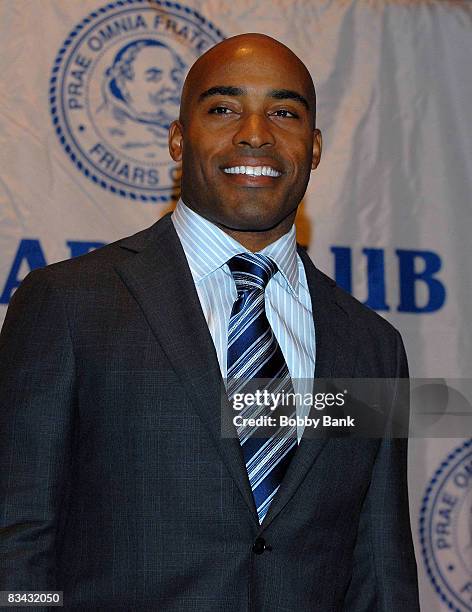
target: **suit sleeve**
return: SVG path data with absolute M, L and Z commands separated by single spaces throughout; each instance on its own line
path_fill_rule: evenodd
M 42 269 L 29 274 L 12 298 L 0 337 L 0 590 L 51 590 L 57 587 L 55 577 L 56 546 L 61 523 L 66 513 L 71 454 L 70 450 L 74 400 L 74 360 L 68 324 L 60 292 L 51 286 L 49 269 Z
M 354 568 L 344 607 L 345 612 L 390 612 L 394 610 L 402 610 L 406 612 L 419 612 L 417 573 L 410 523 L 407 483 L 407 438 L 393 437 L 382 440 L 373 469 L 370 486 L 363 504 L 354 554 Z M 406 356 L 400 335 L 396 332 L 396 379 L 408 379 L 408 366 Z M 406 389 L 405 384 L 401 385 L 397 382 L 397 390 L 394 396 L 392 412 L 406 410 L 403 395 Z

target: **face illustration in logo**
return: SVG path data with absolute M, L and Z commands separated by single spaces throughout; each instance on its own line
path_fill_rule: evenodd
M 128 121 L 139 124 L 155 136 L 161 146 L 167 146 L 167 132 L 172 121 L 178 116 L 181 90 L 186 67 L 181 58 L 165 44 L 153 39 L 139 39 L 128 44 L 117 53 L 111 66 L 106 70 L 102 88 L 103 103 L 99 110 L 111 107 L 113 118 L 122 126 Z M 111 135 L 118 135 L 120 131 L 111 129 Z

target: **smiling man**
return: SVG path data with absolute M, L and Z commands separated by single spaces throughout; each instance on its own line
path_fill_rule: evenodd
M 400 378 L 409 375 L 400 334 L 319 272 L 303 250 L 297 248 L 293 222 L 311 173 L 321 160 L 321 135 L 315 124 L 316 98 L 312 80 L 304 64 L 284 45 L 262 34 L 246 34 L 227 39 L 203 55 L 190 70 L 183 88 L 180 116 L 170 127 L 169 146 L 172 159 L 182 162 L 182 196 L 174 212 L 147 229 L 87 255 L 31 272 L 13 297 L 0 339 L 0 590 L 63 590 L 66 610 L 119 610 L 267 612 L 319 611 L 386 612 L 419 610 L 415 562 L 409 522 L 406 471 L 406 439 L 309 438 L 301 426 L 234 426 L 233 435 L 222 436 L 222 405 L 255 381 L 261 394 L 310 390 L 315 378 Z M 250 404 L 244 416 L 271 416 Z M 290 416 L 304 416 L 304 406 L 291 405 Z
M 293 224 L 297 208 L 306 190 L 311 170 L 317 168 L 321 153 L 321 132 L 315 128 L 316 97 L 312 79 L 306 68 L 288 48 L 265 36 L 246 36 L 233 38 L 211 49 L 192 67 L 185 84 L 182 97 L 180 120 L 174 123 L 170 132 L 170 151 L 174 160 L 182 161 L 182 198 L 186 205 L 220 227 L 239 242 L 256 252 L 289 231 Z

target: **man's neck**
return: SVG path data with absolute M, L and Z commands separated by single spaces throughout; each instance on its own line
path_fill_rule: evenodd
M 246 231 L 234 230 L 215 223 L 219 228 L 251 252 L 258 252 L 260 251 L 277 240 L 282 236 L 289 232 L 294 222 L 295 214 L 286 218 L 278 225 L 270 230 L 260 231 Z

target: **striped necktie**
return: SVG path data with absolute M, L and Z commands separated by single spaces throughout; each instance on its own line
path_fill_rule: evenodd
M 228 337 L 227 386 L 228 397 L 231 401 L 236 393 L 252 393 L 256 391 L 280 394 L 293 393 L 293 386 L 284 357 L 266 315 L 264 293 L 268 282 L 278 269 L 274 261 L 262 254 L 244 253 L 233 257 L 227 262 L 235 282 L 238 295 L 230 316 Z M 244 407 L 240 414 L 242 418 L 273 417 L 277 424 L 269 427 L 245 426 L 238 427 L 237 431 L 244 457 L 260 523 L 262 522 L 277 491 L 297 447 L 296 426 L 279 426 L 279 415 L 295 417 L 294 405 L 279 407 L 274 412 L 269 405 L 255 403 Z

